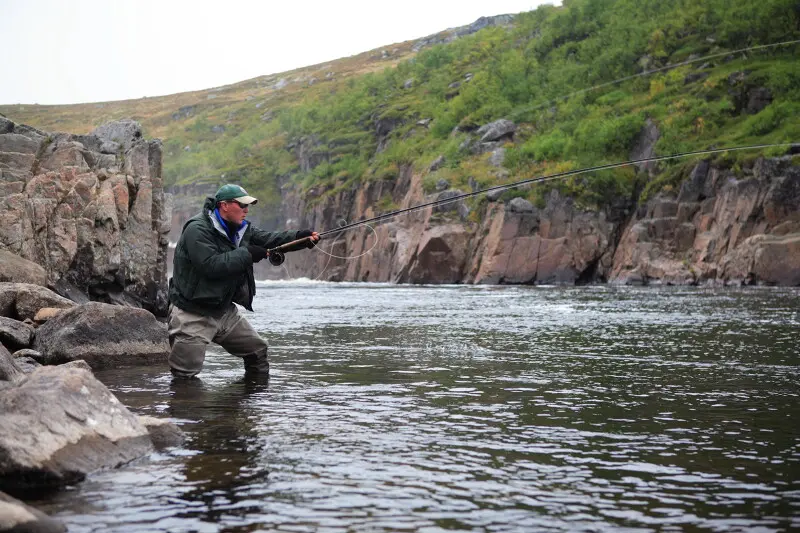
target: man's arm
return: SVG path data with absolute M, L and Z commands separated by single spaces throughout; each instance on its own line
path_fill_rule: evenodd
M 266 232 L 251 225 L 252 236 L 250 242 L 253 244 L 269 249 L 288 243 L 303 237 L 305 234 L 298 235 L 301 231 L 268 232 Z

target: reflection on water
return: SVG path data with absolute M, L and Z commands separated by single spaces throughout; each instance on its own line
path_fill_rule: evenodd
M 791 289 L 665 289 L 490 287 L 428 287 L 311 283 L 263 283 L 251 322 L 270 340 L 273 374 L 269 381 L 246 381 L 239 361 L 214 348 L 199 381 L 174 385 L 165 368 L 106 371 L 97 374 L 134 412 L 172 418 L 188 433 L 187 443 L 114 471 L 99 472 L 75 488 L 35 504 L 65 521 L 72 531 L 581 531 L 783 530 L 800 527 L 799 341 L 800 291 Z

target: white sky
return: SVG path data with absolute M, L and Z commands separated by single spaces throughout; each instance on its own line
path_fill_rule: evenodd
M 478 17 L 527 11 L 543 3 L 560 3 L 553 0 L 389 0 L 262 0 L 195 0 L 0 0 L 0 104 L 28 103 L 57 104 L 106 101 L 156 96 L 205 89 L 344 57 L 474 22 Z

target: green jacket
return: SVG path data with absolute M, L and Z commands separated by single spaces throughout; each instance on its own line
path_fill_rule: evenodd
M 215 202 L 213 196 L 205 200 L 202 212 L 190 219 L 184 226 L 175 250 L 172 277 L 169 283 L 169 299 L 172 304 L 186 311 L 206 316 L 221 317 L 234 301 L 252 312 L 252 302 L 256 291 L 252 258 L 247 248 L 249 244 L 272 248 L 296 239 L 298 231 L 267 232 L 254 227 L 246 221 L 236 236 L 236 243 L 232 242 L 214 216 Z

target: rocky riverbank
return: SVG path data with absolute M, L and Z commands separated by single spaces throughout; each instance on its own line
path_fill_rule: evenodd
M 117 467 L 148 454 L 155 448 L 178 445 L 182 439 L 181 431 L 169 421 L 133 415 L 93 374 L 91 370 L 116 366 L 165 364 L 169 351 L 166 327 L 145 309 L 94 302 L 77 304 L 41 286 L 31 284 L 0 282 L 0 419 L 0 509 L 0 531 L 28 531 L 36 522 L 39 531 L 64 531 L 63 526 L 2 492 L 19 497 L 60 489 L 80 481 L 96 470 Z
M 0 420 L 0 531 L 65 531 L 65 526 L 23 503 L 26 497 L 76 484 L 96 470 L 117 467 L 150 453 L 154 448 L 179 444 L 183 434 L 171 422 L 133 415 L 93 374 L 92 370 L 115 366 L 166 364 L 169 348 L 166 326 L 155 317 L 166 315 L 166 263 L 171 196 L 164 194 L 161 179 L 161 142 L 143 140 L 140 125 L 131 121 L 110 122 L 86 136 L 44 132 L 0 118 Z

